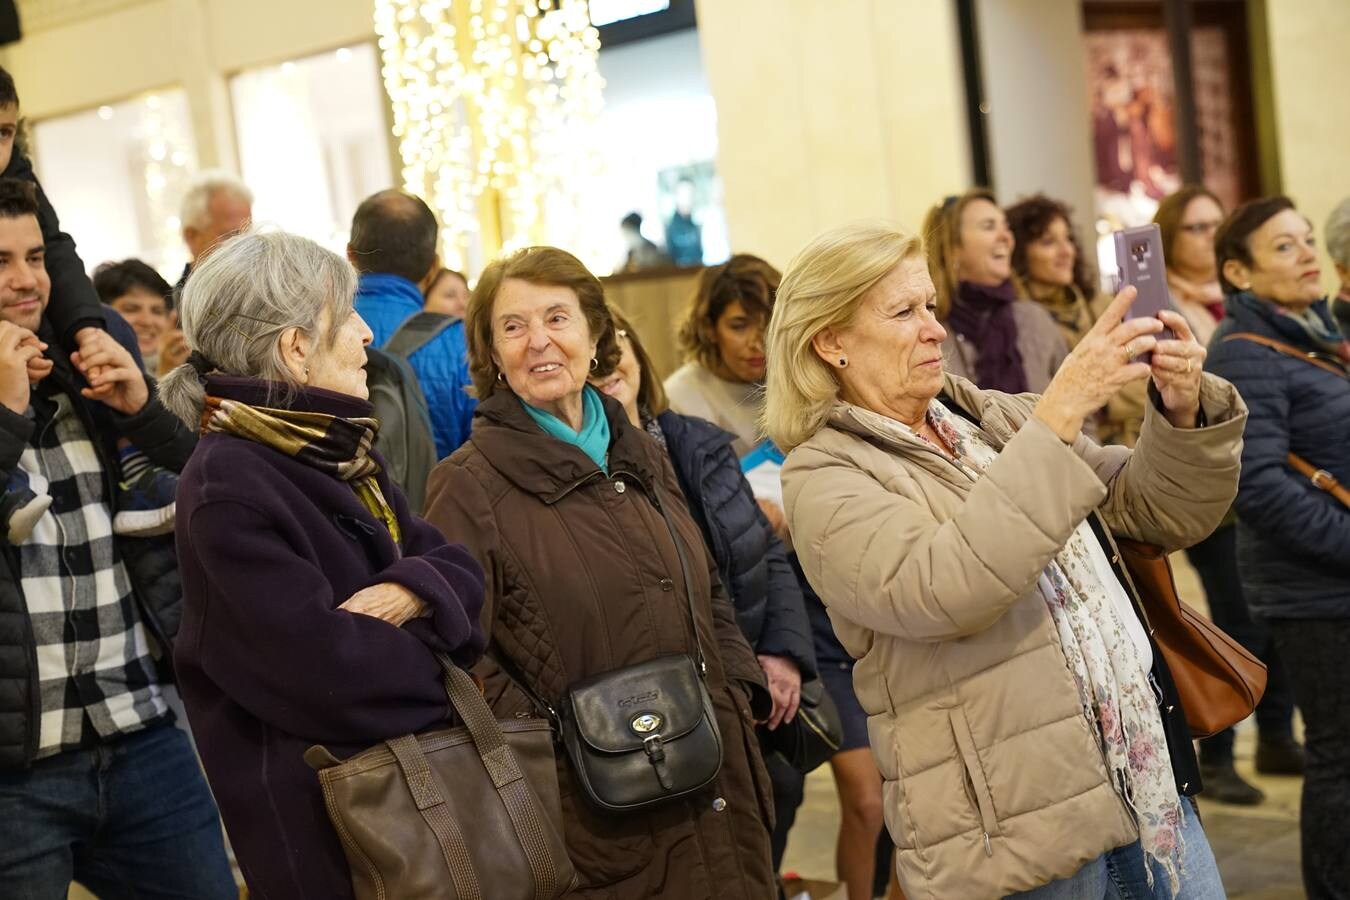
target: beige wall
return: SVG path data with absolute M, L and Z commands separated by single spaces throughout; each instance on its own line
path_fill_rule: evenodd
M 1039 191 L 1068 202 L 1076 211 L 1076 226 L 1086 234 L 1092 225 L 1094 177 L 1080 0 L 978 0 L 977 11 L 985 99 L 990 107 L 986 117 L 990 148 L 992 179 L 1000 199 L 1007 204 Z
M 1345 0 L 1266 0 L 1265 13 L 1268 27 L 1278 145 L 1284 192 L 1292 197 L 1320 235 L 1331 209 L 1350 193 L 1350 98 L 1350 3 Z M 1323 254 L 1323 285 L 1330 293 L 1336 289 L 1336 277 L 1329 258 Z
M 760 254 L 781 268 L 813 235 L 833 225 L 860 218 L 886 218 L 916 230 L 927 207 L 942 195 L 965 187 L 970 170 L 958 41 L 952 4 L 927 0 L 699 0 L 697 5 L 704 62 L 718 110 L 719 172 L 724 185 L 730 235 L 734 249 Z
M 235 167 L 234 132 L 225 77 L 242 69 L 307 55 L 346 44 L 374 40 L 372 0 L 148 0 L 115 6 L 95 15 L 32 30 L 18 43 L 0 51 L 0 59 L 15 77 L 26 117 L 39 119 L 119 100 L 171 85 L 182 85 L 188 95 L 199 162 L 204 166 Z

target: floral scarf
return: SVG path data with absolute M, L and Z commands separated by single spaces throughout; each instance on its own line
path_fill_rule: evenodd
M 256 406 L 208 395 L 201 420 L 201 433 L 224 433 L 262 444 L 349 483 L 366 509 L 386 526 L 395 545 L 401 545 L 401 530 L 396 516 L 378 484 L 376 476 L 382 469 L 369 452 L 379 425 L 374 418 L 343 418 L 326 414 Z
M 1178 796 L 1155 691 L 1149 674 L 1115 604 L 1094 571 L 1091 554 L 1102 550 L 1088 522 L 1081 523 L 1063 548 L 1045 569 L 1036 584 L 1050 611 L 1067 666 L 1073 676 L 1087 719 L 1094 724 L 1114 787 L 1135 814 L 1145 855 L 1164 866 L 1175 897 L 1180 885 L 1182 807 Z M 928 405 L 927 422 L 953 452 L 963 468 L 981 475 L 997 457 L 997 450 L 978 427 L 935 400 Z M 1151 884 L 1153 868 L 1146 866 Z

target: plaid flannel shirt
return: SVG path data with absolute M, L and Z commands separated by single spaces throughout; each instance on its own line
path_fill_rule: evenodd
M 53 503 L 26 541 L 17 547 L 20 584 L 28 610 L 35 644 L 40 692 L 39 759 L 143 728 L 167 714 L 145 628 L 136 606 L 129 576 L 117 551 L 112 530 L 112 507 L 102 462 L 68 394 L 38 389 L 28 414 L 35 419 L 36 432 L 19 460 L 35 493 L 51 495 Z

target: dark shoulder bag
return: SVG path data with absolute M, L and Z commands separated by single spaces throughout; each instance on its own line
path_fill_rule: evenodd
M 761 728 L 764 748 L 768 751 L 777 752 L 799 773 L 808 774 L 830 759 L 843 744 L 843 728 L 840 714 L 819 677 L 801 683 L 800 704 L 796 715 L 791 722 L 784 722 L 772 731 Z
M 556 711 L 507 668 L 507 661 L 497 656 L 503 671 L 555 720 L 561 741 L 581 790 L 598 810 L 615 813 L 629 812 L 683 797 L 708 787 L 720 771 L 724 748 L 706 682 L 706 662 L 698 632 L 693 582 L 683 546 L 666 511 L 653 489 L 650 498 L 667 526 L 679 557 L 696 641 L 696 659 L 685 653 L 666 655 L 587 678 L 568 686 Z

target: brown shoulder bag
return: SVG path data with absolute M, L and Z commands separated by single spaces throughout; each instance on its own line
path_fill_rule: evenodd
M 1116 536 L 1116 544 L 1140 598 L 1147 626 L 1164 658 L 1178 692 L 1192 737 L 1207 738 L 1233 725 L 1250 715 L 1266 690 L 1266 666 L 1226 633 L 1179 599 L 1167 554 L 1158 546 Z
M 569 893 L 576 884 L 575 870 L 565 851 L 560 798 L 550 725 L 542 719 L 495 720 L 471 676 L 440 655 L 450 705 L 464 722 L 464 726 L 393 738 L 340 762 L 321 746 L 310 747 L 304 758 L 318 773 L 326 808 L 348 859 L 356 900 L 553 900 Z

